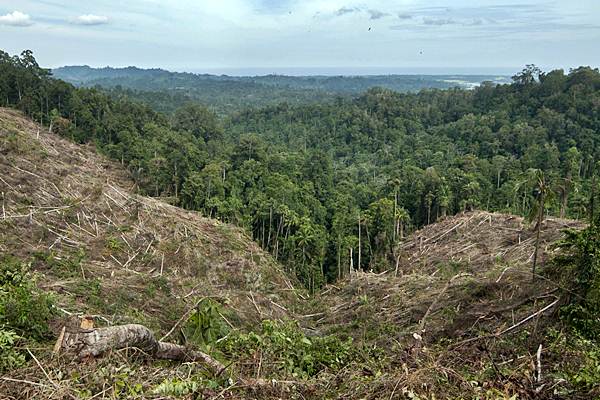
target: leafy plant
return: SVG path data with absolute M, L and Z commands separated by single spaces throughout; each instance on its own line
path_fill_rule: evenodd
M 25 356 L 14 347 L 17 342 L 20 338 L 14 331 L 0 328 L 0 373 L 9 370 L 17 368 L 21 366 L 25 363 Z
M 218 348 L 227 355 L 242 355 L 252 356 L 260 353 L 266 359 L 284 373 L 303 378 L 314 376 L 325 369 L 336 370 L 350 361 L 355 354 L 353 348 L 351 339 L 343 340 L 335 336 L 315 337 L 308 338 L 300 329 L 295 321 L 281 322 L 265 320 L 259 333 L 252 332 L 246 333 L 234 332 L 218 343 Z
M 561 315 L 582 334 L 589 338 L 600 339 L 600 217 L 598 217 L 586 229 L 579 231 L 570 230 L 566 232 L 566 237 L 557 246 L 563 251 L 555 260 L 556 265 L 561 268 L 560 272 L 565 278 L 566 284 L 570 288 L 564 293 L 568 300 L 567 304 L 561 308 Z
M 184 334 L 189 341 L 198 345 L 209 345 L 222 338 L 228 334 L 230 329 L 223 317 L 223 311 L 219 303 L 211 299 L 205 299 L 197 305 L 195 312 L 190 317 L 184 327 Z
M 8 257 L 0 260 L 0 326 L 5 326 L 9 329 L 19 332 L 21 336 L 38 340 L 46 338 L 49 334 L 48 321 L 53 313 L 51 296 L 39 290 L 36 286 L 32 276 L 29 272 L 29 264 L 23 263 L 16 259 Z

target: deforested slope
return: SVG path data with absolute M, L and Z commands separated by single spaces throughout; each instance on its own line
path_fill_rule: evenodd
M 402 255 L 399 269 L 404 272 L 416 268 L 434 273 L 446 264 L 467 265 L 476 272 L 497 264 L 523 266 L 532 262 L 535 249 L 536 232 L 534 223 L 529 223 L 521 217 L 508 214 L 475 211 L 444 219 L 415 232 L 400 248 Z M 562 231 L 569 228 L 581 228 L 585 224 L 572 220 L 549 217 L 542 222 L 540 231 L 539 260 L 542 265 L 553 252 L 552 245 L 563 236 Z
M 158 330 L 167 329 L 178 319 L 189 304 L 199 298 L 212 296 L 230 309 L 235 317 L 231 324 L 251 325 L 264 318 L 276 318 L 287 314 L 287 306 L 295 295 L 291 284 L 274 261 L 239 229 L 172 206 L 158 200 L 136 195 L 134 184 L 119 165 L 104 158 L 89 146 L 80 146 L 63 139 L 25 118 L 15 110 L 0 109 L 0 191 L 2 195 L 0 253 L 30 262 L 33 270 L 40 274 L 39 286 L 57 294 L 58 302 L 64 313 L 92 313 L 113 324 L 129 322 L 143 322 Z
M 585 223 L 548 217 L 543 223 L 539 257 L 543 261 L 537 277 L 533 281 L 531 267 L 535 235 L 534 226 L 519 217 L 504 214 L 475 211 L 447 218 L 415 232 L 400 245 L 398 264 L 381 273 L 354 272 L 346 279 L 326 288 L 320 296 L 319 308 L 312 309 L 305 317 L 306 323 L 319 332 L 350 336 L 380 357 L 382 367 L 375 378 L 364 380 L 373 370 L 347 371 L 347 376 L 339 379 L 338 391 L 350 397 L 373 398 L 423 398 L 430 396 L 445 398 L 534 398 L 587 398 L 590 394 L 583 391 L 580 397 L 563 379 L 581 367 L 580 349 L 565 342 L 580 343 L 566 333 L 559 320 L 557 311 L 562 300 L 561 286 L 548 271 L 557 241 L 564 237 L 564 229 L 582 229 Z M 544 385 L 536 381 L 536 357 L 540 344 L 543 348 L 545 373 L 548 377 Z

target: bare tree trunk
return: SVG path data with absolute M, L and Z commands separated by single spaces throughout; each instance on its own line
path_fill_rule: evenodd
M 349 252 L 349 276 L 351 277 L 354 269 L 353 262 L 353 249 L 354 248 L 350 247 Z
M 497 174 L 497 189 L 501 188 L 500 187 L 500 183 L 501 171 L 502 170 L 498 169 Z
M 397 227 L 398 223 L 397 212 L 397 205 L 398 201 L 397 191 L 395 191 L 394 196 L 394 215 L 393 213 L 394 224 L 393 241 L 395 244 L 398 231 Z
M 180 345 L 158 341 L 150 330 L 144 326 L 136 324 L 91 329 L 87 330 L 83 329 L 72 333 L 66 332 L 60 346 L 63 351 L 72 352 L 82 359 L 88 357 L 97 357 L 111 350 L 116 350 L 126 348 L 137 348 L 154 358 L 182 361 L 201 361 L 217 375 L 226 369 L 221 363 L 201 351 L 192 350 Z
M 357 269 L 360 269 L 361 267 L 361 225 L 360 216 L 360 212 L 359 210 L 358 217 L 358 258 Z
M 338 247 L 337 251 L 338 255 L 337 259 L 338 277 L 338 279 L 341 279 L 342 274 L 341 269 L 341 240 L 339 236 L 338 237 Z
M 536 229 L 536 238 L 534 255 L 532 271 L 532 280 L 535 281 L 536 270 L 538 254 L 540 238 L 541 225 L 543 220 L 544 214 L 544 193 L 542 192 L 540 196 L 540 209 L 538 213 L 538 217 Z
M 265 247 L 268 251 L 271 242 L 272 230 L 272 229 L 273 209 L 271 204 L 269 214 L 269 230 L 266 247 Z
M 596 186 L 596 178 L 595 171 L 593 171 L 592 182 L 591 192 L 590 199 L 590 208 L 589 212 L 590 218 L 590 223 L 593 223 L 594 219 L 595 204 Z

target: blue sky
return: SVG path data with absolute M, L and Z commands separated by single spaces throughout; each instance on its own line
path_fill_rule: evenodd
M 175 70 L 210 71 L 241 70 L 258 67 L 275 73 L 291 68 L 312 68 L 363 69 L 376 72 L 444 70 L 497 71 L 515 70 L 532 62 L 546 69 L 560 67 L 565 69 L 582 65 L 600 66 L 600 0 L 543 1 L 539 0 L 445 0 L 165 0 L 91 1 L 69 0 L 0 0 L 0 48 L 12 54 L 26 48 L 33 49 L 41 65 L 52 67 L 77 64 L 123 66 L 160 67 Z

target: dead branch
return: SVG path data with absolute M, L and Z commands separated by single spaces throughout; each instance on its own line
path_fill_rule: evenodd
M 203 297 L 197 301 L 194 305 L 187 310 L 175 324 L 160 340 L 161 341 L 162 341 L 169 337 L 183 321 L 188 319 L 192 312 L 197 308 L 200 303 L 206 299 L 206 297 Z
M 519 322 L 497 333 L 479 336 L 474 338 L 467 339 L 450 346 L 451 350 L 452 349 L 459 347 L 465 344 L 474 342 L 486 339 L 497 338 L 516 329 L 522 325 L 525 324 L 534 318 L 542 314 L 556 305 L 561 299 L 557 299 L 551 303 L 540 310 L 529 316 L 525 318 Z

